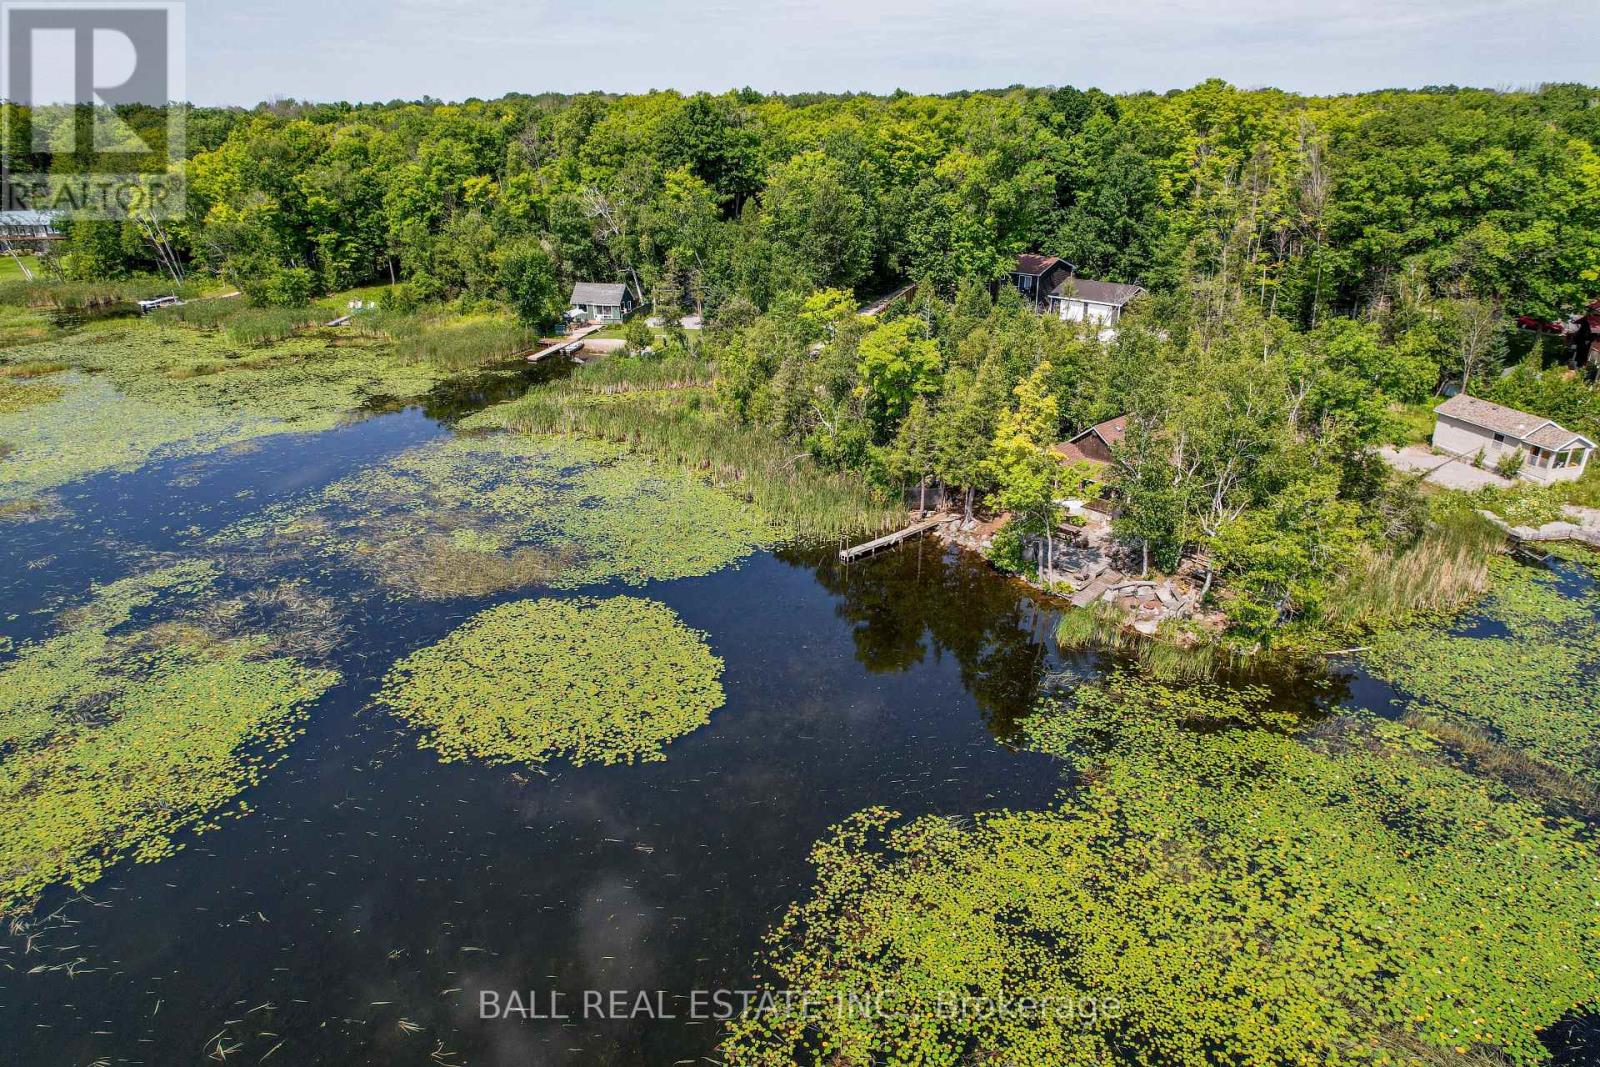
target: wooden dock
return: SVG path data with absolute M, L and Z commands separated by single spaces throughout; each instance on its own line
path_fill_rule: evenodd
M 928 532 L 938 527 L 957 520 L 957 516 L 941 515 L 918 522 L 903 529 L 852 548 L 842 549 L 839 554 L 840 561 L 848 563 Z
M 604 328 L 604 324 L 594 324 L 551 343 L 546 347 L 526 356 L 528 363 L 538 362 L 549 356 L 559 353 L 570 353 L 582 350 L 584 339 Z

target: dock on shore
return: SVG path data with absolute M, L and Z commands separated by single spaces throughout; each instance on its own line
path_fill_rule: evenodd
M 900 530 L 851 548 L 842 549 L 839 554 L 840 561 L 847 563 L 864 557 L 930 531 L 938 527 L 957 520 L 957 516 L 947 515 L 940 515 L 920 521 Z

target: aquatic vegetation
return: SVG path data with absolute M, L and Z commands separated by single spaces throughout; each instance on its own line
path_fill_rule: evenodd
M 25 908 L 44 888 L 61 883 L 82 888 L 121 860 L 154 861 L 181 847 L 182 832 L 209 828 L 240 792 L 258 780 L 295 732 L 304 707 L 337 681 L 338 676 L 280 653 L 287 638 L 249 632 L 237 625 L 243 605 L 217 599 L 212 590 L 218 571 L 206 562 L 179 563 L 100 587 L 89 602 L 60 616 L 54 636 L 21 646 L 0 669 L 0 913 Z
M 309 548 L 365 569 L 393 590 L 428 597 L 470 596 L 540 584 L 564 589 L 615 578 L 630 584 L 710 574 L 773 540 L 776 530 L 758 511 L 680 472 L 667 471 L 598 441 L 499 434 L 458 437 L 412 449 L 385 463 L 331 485 L 311 499 L 274 509 L 221 535 L 224 544 L 253 544 L 267 552 Z
M 1431 718 L 1479 728 L 1497 742 L 1596 787 L 1600 781 L 1600 614 L 1591 579 L 1584 578 L 1585 596 L 1568 596 L 1557 573 L 1499 558 L 1492 560 L 1493 592 L 1481 605 L 1481 623 L 1465 633 L 1444 622 L 1410 628 L 1379 636 L 1365 657 L 1369 668 L 1413 697 L 1419 710 Z
M 531 392 L 521 400 L 476 415 L 475 425 L 504 427 L 520 433 L 584 435 L 621 444 L 631 450 L 687 469 L 753 501 L 793 535 L 826 538 L 877 532 L 891 527 L 905 513 L 875 492 L 860 476 L 823 471 L 798 448 L 759 428 L 736 424 L 715 408 L 707 366 L 694 359 L 655 361 L 616 358 L 582 368 L 568 380 Z
M 704 635 L 685 626 L 668 606 L 640 598 L 618 597 L 602 600 L 537 600 L 509 603 L 476 615 L 437 644 L 410 655 L 391 670 L 377 699 L 420 732 L 419 745 L 438 751 L 445 761 L 473 758 L 491 763 L 536 762 L 564 756 L 576 764 L 662 760 L 665 744 L 705 724 L 725 699 L 719 679 L 723 663 L 705 644 Z
M 1435 758 L 1437 743 L 1403 726 L 1363 717 L 1315 740 L 1217 723 L 1256 723 L 1269 708 L 1259 694 L 1140 685 L 1126 678 L 1079 689 L 1057 707 L 1042 709 L 1031 739 L 1089 768 L 1085 787 L 1049 812 L 995 812 L 965 823 L 931 816 L 896 825 L 897 814 L 875 808 L 848 820 L 812 852 L 819 876 L 811 898 L 793 906 L 771 936 L 774 983 L 881 1011 L 755 1014 L 732 1025 L 723 1052 L 740 1064 L 1006 1063 L 1333 1064 L 1428 1062 L 1472 1055 L 1485 1062 L 1536 1064 L 1547 1058 L 1537 1034 L 1573 1010 L 1600 1004 L 1600 934 L 1592 914 L 1600 863 L 1574 830 Z
M 22 381 L 0 377 L 0 415 L 11 415 L 35 406 L 60 399 L 64 394 L 64 387 L 52 382 Z
M 50 495 L 38 497 L 28 497 L 12 499 L 0 499 L 0 524 L 31 521 L 59 515 L 64 512 L 59 499 Z M 4 458 L 7 450 L 0 444 L 0 459 Z
M 0 498 L 37 495 L 89 474 L 133 470 L 150 462 L 192 454 L 269 435 L 332 429 L 375 396 L 420 396 L 439 382 L 440 374 L 424 366 L 402 367 L 383 345 L 335 344 L 323 338 L 304 338 L 247 353 L 234 349 L 223 333 L 141 322 L 129 324 L 102 324 L 29 347 L 33 361 L 74 368 L 48 380 L 62 395 L 19 412 L 0 412 L 0 437 L 15 449 L 0 461 Z

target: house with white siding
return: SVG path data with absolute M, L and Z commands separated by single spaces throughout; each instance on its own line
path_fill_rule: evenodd
M 1597 446 L 1595 442 L 1548 419 L 1464 394 L 1455 395 L 1434 409 L 1437 417 L 1433 438 L 1434 448 L 1472 461 L 1481 455 L 1484 466 L 1494 466 L 1501 458 L 1519 452 L 1524 456 L 1520 476 L 1544 483 L 1579 479 Z
M 1140 286 L 1072 277 L 1061 282 L 1048 296 L 1047 311 L 1067 321 L 1096 323 L 1108 327 L 1116 325 L 1126 305 L 1145 291 Z

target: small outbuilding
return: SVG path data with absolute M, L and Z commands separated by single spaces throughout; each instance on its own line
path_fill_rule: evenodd
M 1107 327 L 1116 325 L 1126 305 L 1145 291 L 1140 286 L 1072 277 L 1063 281 L 1050 292 L 1047 299 L 1047 310 L 1065 321 L 1097 323 Z
M 1520 476 L 1541 482 L 1576 480 L 1583 474 L 1597 443 L 1550 420 L 1462 393 L 1450 398 L 1435 408 L 1437 419 L 1433 437 L 1434 448 L 1469 460 L 1481 456 L 1484 463 L 1493 466 L 1502 458 L 1521 452 L 1523 459 Z
M 577 282 L 574 287 L 570 300 L 569 318 L 608 323 L 620 322 L 635 309 L 635 301 L 627 286 L 621 283 Z

